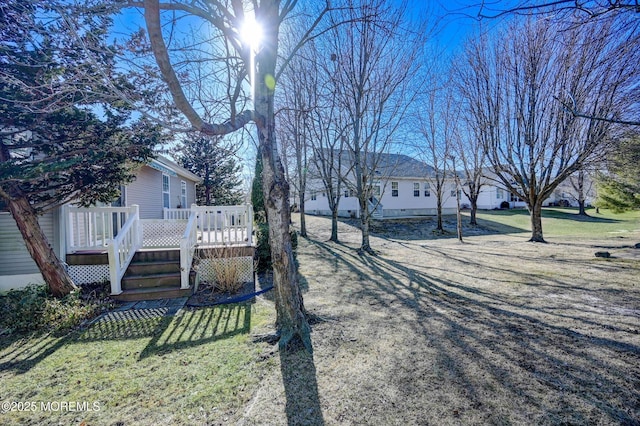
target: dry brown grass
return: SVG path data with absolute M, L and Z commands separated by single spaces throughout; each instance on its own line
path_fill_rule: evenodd
M 244 287 L 243 274 L 243 265 L 235 259 L 242 255 L 241 247 L 228 246 L 230 247 L 216 247 L 204 249 L 199 252 L 199 261 L 208 260 L 213 276 L 213 290 L 225 293 L 235 294 Z
M 306 308 L 321 320 L 313 326 L 314 356 L 302 352 L 274 355 L 279 368 L 266 375 L 246 409 L 233 420 L 241 424 L 409 425 L 416 424 L 640 424 L 640 264 L 629 245 L 640 241 L 640 232 L 602 241 L 570 240 L 541 244 L 527 243 L 528 234 L 501 235 L 479 232 L 460 245 L 454 238 L 420 239 L 394 231 L 393 237 L 373 238 L 372 246 L 380 252 L 377 256 L 358 256 L 359 231 L 348 224 L 340 224 L 340 244 L 328 242 L 329 219 L 308 216 L 310 239 L 300 239 L 299 260 Z M 596 259 L 593 252 L 604 246 L 615 256 L 611 259 Z

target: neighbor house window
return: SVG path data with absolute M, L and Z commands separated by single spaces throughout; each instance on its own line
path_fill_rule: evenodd
M 317 199 L 317 195 L 316 191 L 311 191 L 310 198 L 313 202 L 314 201 Z
M 392 182 L 391 181 L 392 197 L 398 197 L 398 182 Z
M 503 199 L 504 197 L 503 189 L 499 188 L 497 188 L 496 193 L 496 198 L 499 199 Z
M 419 197 L 420 195 L 420 184 L 418 183 L 413 183 L 413 193 L 414 197 Z
M 513 194 L 510 194 L 510 201 L 513 202 L 522 202 L 522 199 L 517 196 Z
M 430 197 L 430 183 L 426 182 L 425 184 L 424 182 L 424 196 L 426 197 Z
M 162 175 L 162 187 L 163 207 L 166 208 L 170 208 L 170 186 L 169 175 L 163 174 Z
M 373 188 L 373 195 L 377 197 L 379 197 L 381 194 L 381 189 L 380 185 L 374 185 Z
M 344 193 L 344 197 L 347 198 L 349 197 L 349 192 L 350 194 L 349 190 L 345 190 Z
M 456 190 L 451 190 L 451 197 L 456 197 L 457 193 L 456 195 Z
M 187 202 L 187 185 L 185 181 L 181 181 L 181 206 L 182 208 L 186 208 Z

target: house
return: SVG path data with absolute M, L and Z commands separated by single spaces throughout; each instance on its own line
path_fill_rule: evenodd
M 375 169 L 369 161 L 368 175 L 374 179 L 372 184 L 373 200 L 369 203 L 373 218 L 431 215 L 437 215 L 437 210 L 434 180 L 434 169 L 422 162 L 403 154 L 384 154 L 376 154 Z M 354 190 L 355 180 L 351 165 L 350 152 L 342 152 L 342 169 L 345 177 L 338 210 L 341 217 L 359 217 L 361 213 L 358 200 Z M 305 204 L 305 211 L 310 214 L 331 215 L 327 195 L 315 167 L 310 167 Z M 456 198 L 457 190 L 455 177 L 445 177 L 443 195 L 443 214 L 452 214 L 456 212 L 457 206 Z M 461 193 L 461 204 L 470 204 L 465 196 Z
M 497 178 L 490 168 L 483 169 L 484 178 L 484 182 L 478 198 L 478 209 L 483 210 L 488 210 L 504 208 L 526 208 L 526 202 L 508 191 L 505 187 Z M 578 194 L 572 182 L 578 177 L 572 175 L 561 183 L 543 202 L 544 206 L 578 207 Z M 585 174 L 583 178 L 583 183 L 585 203 L 588 206 L 595 202 L 596 197 L 594 180 L 590 174 Z
M 162 287 L 155 296 L 169 297 L 180 293 L 176 289 L 170 290 L 170 282 L 180 290 L 188 290 L 194 279 L 189 277 L 196 246 L 235 245 L 251 247 L 251 206 L 204 207 L 195 205 L 196 184 L 200 182 L 200 178 L 167 158 L 159 156 L 137 170 L 135 180 L 122 187 L 120 198 L 108 206 L 85 208 L 66 205 L 42 215 L 39 221 L 53 249 L 60 259 L 68 265 L 68 272 L 76 284 L 82 284 L 107 280 L 111 281 L 113 295 L 117 296 L 125 290 L 133 290 L 145 287 Z M 9 212 L 0 210 L 0 292 L 32 283 L 42 283 L 43 279 L 27 250 L 19 230 Z M 140 278 L 144 274 L 128 269 L 132 261 L 141 264 L 152 264 L 146 279 Z M 253 253 L 246 252 L 251 259 L 251 278 L 253 273 L 252 265 Z M 146 250 L 156 252 L 152 254 L 139 253 Z M 138 270 L 144 270 L 143 266 L 137 265 Z
M 369 206 L 373 218 L 436 215 L 436 198 L 434 190 L 434 169 L 427 164 L 403 154 L 375 154 L 376 158 L 375 168 L 369 163 L 368 175 L 375 178 L 372 186 L 373 196 Z M 477 202 L 478 210 L 489 210 L 507 208 L 526 208 L 526 202 L 508 191 L 488 167 L 484 171 L 484 180 Z M 352 153 L 343 150 L 340 156 L 343 181 L 338 213 L 342 217 L 360 217 L 360 210 L 358 199 L 355 192 Z M 305 196 L 305 210 L 308 214 L 331 215 L 327 194 L 313 161 L 308 173 L 307 190 Z M 571 177 L 561 184 L 544 202 L 545 206 L 563 205 L 577 207 L 577 194 L 570 181 Z M 457 208 L 456 197 L 456 179 L 452 176 L 447 176 L 444 181 L 443 200 L 443 214 L 454 214 Z M 588 205 L 595 199 L 592 180 L 587 177 L 585 184 Z M 462 190 L 460 196 L 460 203 L 463 208 L 470 206 L 470 202 Z M 337 163 L 338 153 L 334 151 L 334 157 Z M 460 183 L 464 185 L 463 175 Z

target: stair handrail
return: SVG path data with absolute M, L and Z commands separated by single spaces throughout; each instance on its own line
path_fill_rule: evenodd
M 189 289 L 189 276 L 197 242 L 197 227 L 196 225 L 198 213 L 194 208 L 196 204 L 193 204 L 185 230 L 180 242 L 180 258 L 181 280 L 181 289 Z
M 122 293 L 121 280 L 136 252 L 142 245 L 142 230 L 140 225 L 139 210 L 139 205 L 131 205 L 129 217 L 120 230 L 117 236 L 110 240 L 108 244 L 108 252 L 111 292 L 112 295 L 117 295 Z

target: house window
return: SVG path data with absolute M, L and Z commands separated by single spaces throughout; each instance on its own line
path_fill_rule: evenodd
M 450 195 L 455 198 L 457 195 L 457 194 L 456 190 L 451 190 L 451 194 Z
M 378 197 L 380 197 L 381 193 L 381 189 L 380 185 L 374 185 L 373 188 L 373 196 Z
M 162 187 L 163 207 L 166 208 L 170 208 L 170 186 L 169 175 L 163 173 L 162 176 Z
M 345 190 L 344 193 L 344 197 L 346 198 L 350 197 L 349 196 L 350 191 L 349 190 Z
M 503 189 L 499 188 L 497 188 L 496 191 L 496 198 L 499 199 L 503 199 L 504 197 L 504 193 Z
M 181 181 L 181 206 L 182 208 L 186 208 L 187 204 L 187 185 L 185 181 Z
M 392 182 L 391 181 L 392 197 L 398 197 L 398 182 Z
M 513 202 L 522 202 L 522 199 L 517 196 L 513 194 L 510 194 L 510 201 Z
M 413 193 L 414 197 L 419 197 L 420 195 L 420 184 L 418 183 L 413 183 Z
M 311 191 L 310 197 L 311 201 L 313 201 L 317 200 L 317 195 L 316 191 Z
M 351 189 L 349 191 L 349 196 L 352 197 L 356 197 L 356 193 L 355 190 Z
M 430 184 L 427 182 L 425 182 L 424 185 L 424 196 L 426 197 L 430 197 Z

